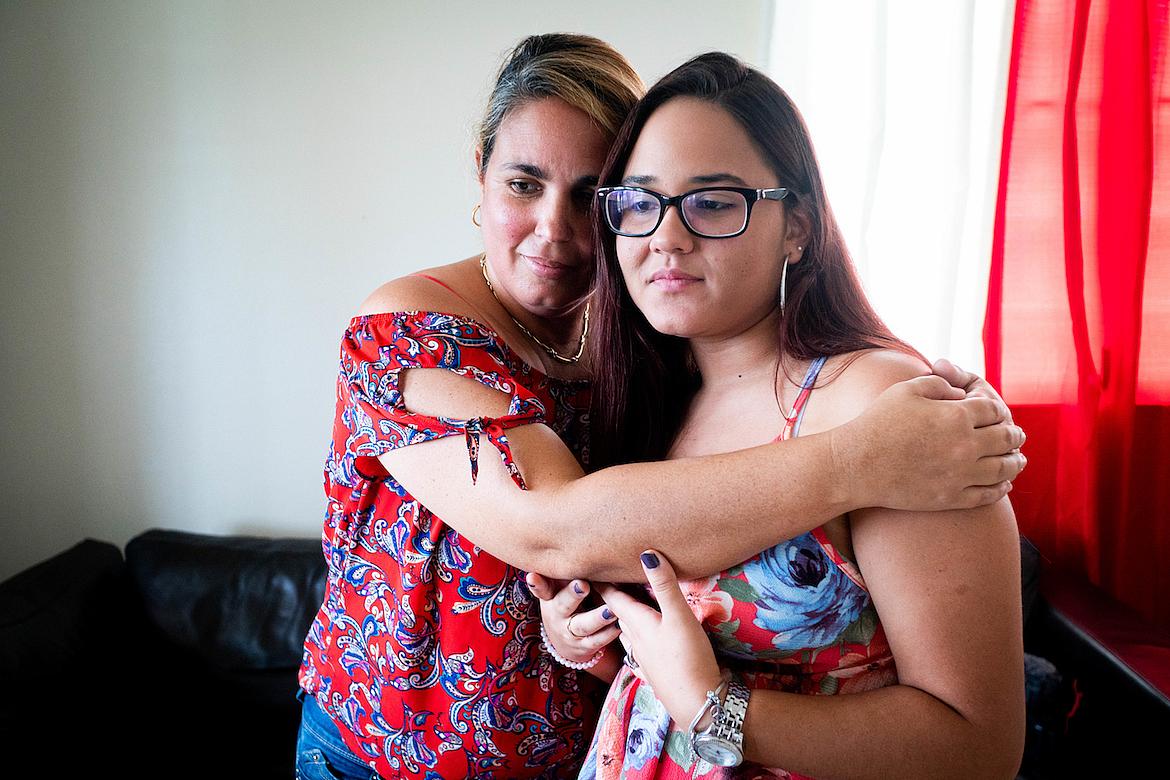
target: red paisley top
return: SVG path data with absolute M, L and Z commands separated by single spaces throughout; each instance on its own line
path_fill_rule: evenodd
M 596 710 L 591 699 L 594 679 L 556 664 L 539 646 L 539 609 L 523 581 L 524 573 L 475 546 L 416 500 L 382 467 L 376 456 L 396 448 L 455 434 L 466 440 L 474 481 L 483 439 L 507 465 L 519 490 L 525 484 L 511 457 L 506 429 L 538 421 L 552 427 L 584 463 L 588 384 L 550 379 L 521 361 L 490 328 L 464 317 L 434 312 L 398 312 L 354 318 L 342 339 L 333 438 L 325 466 L 326 509 L 322 541 L 328 572 L 324 601 L 306 637 L 299 682 L 335 720 L 349 748 L 383 776 L 409 778 L 494 778 L 561 777 L 574 773 L 583 757 Z M 399 371 L 411 368 L 442 368 L 483 383 L 511 397 L 508 415 L 494 419 L 457 420 L 413 414 L 404 408 L 398 386 Z

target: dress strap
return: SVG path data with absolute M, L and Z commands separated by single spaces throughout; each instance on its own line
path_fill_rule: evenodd
M 793 405 L 791 413 L 785 420 L 785 425 L 780 437 L 782 439 L 792 438 L 798 435 L 799 428 L 804 415 L 806 404 L 821 369 L 827 360 L 827 356 L 822 356 L 812 361 L 807 371 L 799 393 Z

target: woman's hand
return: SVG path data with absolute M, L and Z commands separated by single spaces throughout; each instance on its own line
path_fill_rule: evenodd
M 954 387 L 964 390 L 967 397 L 980 397 L 989 399 L 1003 405 L 1004 421 L 1011 424 L 1013 420 L 1010 409 L 996 390 L 983 378 L 973 373 L 964 370 L 944 358 L 935 361 L 931 366 L 933 374 L 944 379 Z
M 707 691 L 716 689 L 722 678 L 708 636 L 688 605 L 671 564 L 661 553 L 652 550 L 641 553 L 642 565 L 662 612 L 646 605 L 611 584 L 598 585 L 598 591 L 617 617 L 628 653 L 627 664 L 634 666 L 639 677 L 648 682 L 676 723 L 688 724 L 703 705 Z
M 859 415 L 829 432 L 837 471 L 844 479 L 849 497 L 859 506 L 876 506 L 915 511 L 925 511 L 975 507 L 996 502 L 1011 490 L 1011 481 L 1023 470 L 1027 460 L 1019 450 L 1024 441 L 1024 431 L 1011 422 L 1008 408 L 986 382 L 950 366 L 939 366 L 944 376 L 925 375 L 893 383 L 884 389 L 860 395 L 872 399 Z M 949 383 L 971 379 L 958 389 Z
M 565 659 L 578 663 L 588 662 L 601 649 L 618 637 L 620 630 L 615 623 L 616 617 L 607 605 L 583 612 L 577 611 L 588 594 L 590 587 L 588 581 L 575 579 L 567 583 L 550 579 L 536 573 L 529 573 L 526 578 L 529 589 L 540 600 L 541 616 L 549 640 L 556 652 Z

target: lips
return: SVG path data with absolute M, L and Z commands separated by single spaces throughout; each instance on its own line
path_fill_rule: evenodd
M 556 279 L 566 276 L 573 272 L 575 267 L 572 265 L 542 257 L 522 255 L 531 270 L 534 274 L 543 278 Z
M 699 281 L 700 277 L 688 274 L 677 269 L 660 269 L 653 274 L 650 281 L 655 282 L 662 280 L 671 281 Z
M 650 283 L 653 288 L 666 292 L 677 292 L 685 290 L 701 281 L 701 278 L 676 269 L 660 269 L 652 275 Z

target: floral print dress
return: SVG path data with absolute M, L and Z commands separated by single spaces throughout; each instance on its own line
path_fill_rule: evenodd
M 709 635 L 721 666 L 733 669 L 749 688 L 778 690 L 809 695 L 842 695 L 896 684 L 897 676 L 893 656 L 859 569 L 836 549 L 821 527 L 781 543 L 732 568 L 708 578 L 680 583 L 691 607 Z M 674 723 L 650 687 L 623 666 L 610 688 L 586 763 L 579 776 L 581 780 L 629 780 L 689 778 L 803 778 L 786 770 L 747 763 L 735 768 L 714 767 L 692 754 L 687 724 Z M 810 367 L 780 438 L 796 436 L 810 392 L 825 359 L 820 357 Z
M 480 457 L 501 457 L 519 490 L 526 485 L 513 459 L 505 430 L 528 423 L 550 425 L 583 463 L 587 458 L 588 383 L 555 381 L 526 365 L 486 326 L 464 317 L 436 312 L 395 312 L 354 318 L 342 339 L 333 437 L 325 463 L 326 508 L 322 541 L 328 568 L 324 601 L 306 636 L 298 682 L 335 721 L 348 748 L 382 777 L 421 779 L 566 777 L 579 769 L 596 711 L 594 678 L 556 664 L 540 646 L 538 605 L 523 581 L 524 572 L 488 554 L 428 510 L 386 471 L 377 456 L 394 449 L 453 435 L 466 443 L 474 482 Z M 446 369 L 504 393 L 511 399 L 507 416 L 457 420 L 411 413 L 403 404 L 398 382 L 401 371 L 415 368 Z

